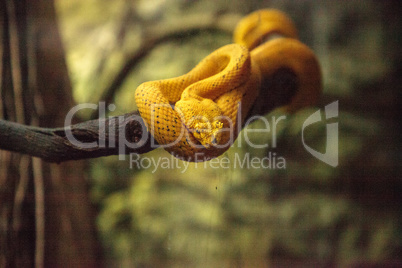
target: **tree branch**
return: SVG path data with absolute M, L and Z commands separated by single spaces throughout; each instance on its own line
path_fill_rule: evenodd
M 81 123 L 61 128 L 44 128 L 28 126 L 13 122 L 0 120 L 0 149 L 8 150 L 42 158 L 46 161 L 59 163 L 65 161 L 100 157 L 114 155 L 126 155 L 132 153 L 136 153 L 140 154 L 148 152 L 158 147 L 158 145 L 147 130 L 143 121 L 138 112 L 133 112 L 119 116 L 86 121 Z M 252 109 L 248 114 L 247 118 L 257 115 L 263 115 L 278 107 L 285 105 L 297 93 L 297 78 L 290 70 L 279 70 L 262 88 Z
M 11 151 L 22 153 L 41 158 L 49 162 L 60 162 L 70 160 L 75 160 L 105 156 L 135 153 L 141 154 L 152 150 L 151 145 L 156 143 L 147 131 L 141 117 L 135 112 L 119 116 L 88 121 L 63 128 L 43 128 L 27 126 L 9 121 L 0 120 L 0 148 Z

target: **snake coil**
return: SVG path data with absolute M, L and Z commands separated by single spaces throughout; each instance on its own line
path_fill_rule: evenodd
M 141 116 L 144 120 L 148 130 L 159 144 L 174 156 L 187 161 L 206 161 L 221 155 L 232 145 L 241 129 L 243 122 L 259 94 L 260 88 L 279 70 L 285 68 L 290 70 L 297 76 L 297 91 L 286 106 L 287 111 L 292 112 L 316 102 L 321 92 L 321 75 L 319 65 L 314 53 L 297 39 L 297 32 L 292 21 L 282 12 L 275 10 L 259 10 L 243 18 L 236 27 L 234 33 L 234 43 L 221 47 L 202 60 L 196 67 L 186 74 L 175 78 L 146 82 L 140 85 L 136 90 L 135 99 Z M 282 37 L 273 39 L 276 35 Z

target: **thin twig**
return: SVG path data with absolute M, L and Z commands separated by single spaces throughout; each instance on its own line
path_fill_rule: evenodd
M 35 225 L 36 229 L 35 252 L 35 267 L 44 267 L 45 245 L 45 196 L 43 172 L 42 164 L 43 162 L 37 158 L 33 158 L 32 161 L 34 182 L 35 188 L 34 193 L 35 191 Z
M 15 101 L 14 106 L 15 104 L 16 120 L 20 123 L 24 123 L 25 117 L 24 112 L 23 91 L 22 78 L 20 56 L 20 44 L 18 32 L 18 28 L 16 15 L 16 11 L 14 5 L 14 1 L 7 1 L 7 6 L 9 18 L 9 27 L 10 47 L 11 61 L 12 73 L 11 71 Z

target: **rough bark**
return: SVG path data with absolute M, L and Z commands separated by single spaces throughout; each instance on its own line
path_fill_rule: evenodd
M 154 141 L 146 130 L 145 126 L 138 113 L 133 113 L 120 116 L 88 121 L 63 128 L 43 128 L 27 126 L 17 123 L 0 120 L 0 148 L 11 151 L 22 153 L 41 158 L 46 161 L 59 163 L 65 161 L 99 157 L 103 156 L 136 153 L 144 153 L 152 150 L 152 144 Z

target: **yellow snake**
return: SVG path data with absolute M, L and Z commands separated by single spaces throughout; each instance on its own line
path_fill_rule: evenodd
M 144 120 L 148 130 L 159 144 L 174 156 L 187 161 L 206 161 L 221 155 L 232 145 L 242 127 L 243 122 L 259 93 L 260 87 L 270 79 L 279 69 L 284 68 L 290 69 L 297 76 L 298 88 L 297 92 L 286 108 L 291 112 L 316 102 L 321 92 L 321 75 L 318 62 L 313 52 L 306 46 L 297 40 L 297 32 L 292 21 L 282 12 L 275 10 L 259 10 L 243 18 L 236 27 L 234 33 L 234 43 L 221 47 L 202 60 L 196 67 L 186 74 L 175 78 L 143 83 L 136 89 L 135 98 L 141 116 Z M 282 37 L 269 40 L 274 35 Z

